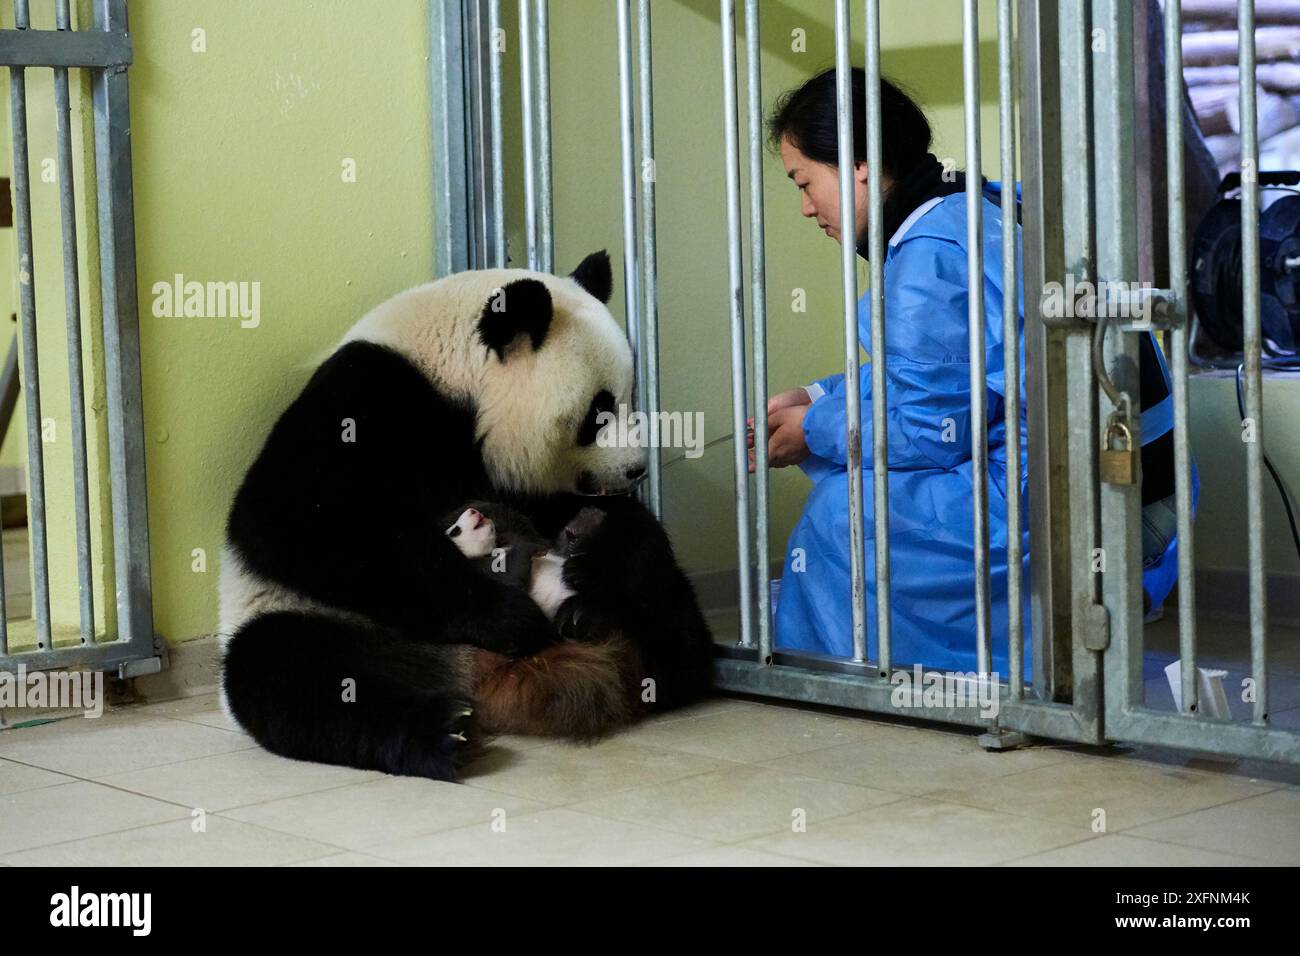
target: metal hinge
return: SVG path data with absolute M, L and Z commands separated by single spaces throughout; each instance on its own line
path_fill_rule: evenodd
M 1083 644 L 1086 649 L 1094 651 L 1103 651 L 1108 648 L 1110 636 L 1109 627 L 1109 613 L 1103 605 L 1097 604 L 1089 604 L 1085 612 L 1085 622 L 1083 640 Z
M 127 679 L 161 672 L 163 668 L 163 661 L 161 655 L 118 664 L 118 679 Z

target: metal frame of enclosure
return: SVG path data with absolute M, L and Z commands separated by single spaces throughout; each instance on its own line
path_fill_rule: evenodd
M 1149 709 L 1143 700 L 1140 487 L 1100 482 L 1099 459 L 1106 419 L 1138 396 L 1138 335 L 1151 324 L 1045 316 L 1040 303 L 1047 282 L 1138 283 L 1138 182 L 1153 180 L 1135 157 L 1135 7 L 1116 0 L 997 0 L 1000 179 L 1013 182 L 1019 154 L 1023 200 L 1022 276 L 1016 276 L 1015 191 L 1002 190 L 1004 288 L 1024 282 L 1033 678 L 1024 686 L 1018 522 L 1021 506 L 1017 428 L 1008 429 L 1010 669 L 994 718 L 966 706 L 907 706 L 906 715 L 986 728 L 985 746 L 1011 746 L 1033 736 L 1091 743 L 1122 740 L 1300 763 L 1300 734 L 1269 725 L 1260 440 L 1247 444 L 1251 665 L 1257 693 L 1250 722 L 1210 719 L 1198 708 L 1190 448 L 1188 444 L 1188 308 L 1183 153 L 1180 2 L 1169 0 L 1164 9 L 1168 222 L 1143 225 L 1169 231 L 1169 287 L 1147 292 L 1169 336 L 1174 390 L 1182 709 L 1177 714 Z M 727 690 L 870 711 L 894 712 L 892 674 L 915 663 L 892 656 L 884 363 L 872 363 L 871 466 L 876 566 L 864 567 L 862 440 L 858 394 L 856 253 L 841 243 L 854 648 L 852 659 L 831 659 L 774 650 L 767 580 L 769 537 L 766 462 L 766 352 L 759 1 L 745 0 L 750 248 L 748 280 L 743 261 L 735 0 L 720 0 L 724 149 L 732 369 L 733 434 L 744 435 L 747 409 L 755 415 L 756 476 L 749 478 L 744 443 L 734 442 L 741 639 L 719 651 L 720 684 Z M 432 10 L 437 256 L 439 273 L 505 264 L 502 161 L 500 1 L 436 1 Z M 617 6 L 624 245 L 625 306 L 642 410 L 659 410 L 653 176 L 636 176 L 637 161 L 654 168 L 650 0 L 613 0 Z M 518 0 L 527 266 L 553 269 L 546 0 Z M 835 34 L 840 154 L 852 153 L 850 17 L 865 17 L 872 354 L 884 354 L 883 207 L 880 191 L 880 0 L 835 0 Z M 1262 436 L 1256 87 L 1247 81 L 1241 89 L 1247 415 Z M 961 3 L 966 142 L 968 275 L 983 276 L 978 0 Z M 991 654 L 987 506 L 987 423 L 973 434 L 975 561 L 978 672 L 965 680 L 988 681 Z M 972 419 L 986 422 L 983 285 L 976 281 L 969 292 Z M 1016 296 L 1008 295 L 1004 314 L 1009 408 L 1019 407 Z M 1253 0 L 1242 0 L 1239 11 L 1241 75 L 1255 77 Z M 841 165 L 841 221 L 855 221 L 850 168 Z M 660 461 L 654 449 L 647 504 L 661 515 Z M 866 574 L 871 573 L 879 596 L 875 622 L 866 617 Z M 749 289 L 753 355 L 745 352 L 745 290 Z M 878 660 L 866 659 L 868 626 L 877 628 Z M 1094 572 L 1088 558 L 1099 547 L 1106 556 L 1105 572 Z M 633 77 L 632 20 L 639 37 L 639 70 Z
M 133 59 L 124 0 L 94 0 L 94 22 L 90 29 L 72 30 L 68 0 L 56 0 L 56 30 L 31 29 L 28 0 L 14 0 L 15 29 L 0 31 L 0 65 L 9 67 L 14 158 L 14 205 L 19 274 L 21 370 L 10 363 L 9 372 L 20 375 L 26 410 L 29 522 L 36 648 L 13 652 L 0 575 L 0 670 L 66 668 L 105 670 L 127 677 L 160 671 L 164 649 L 153 630 L 143 437 L 127 70 Z M 60 202 L 73 453 L 73 502 L 75 511 L 80 627 L 79 641 L 57 644 L 50 617 L 44 462 L 32 232 L 26 70 L 53 68 L 54 103 L 40 107 L 53 110 L 56 118 L 57 174 Z M 75 214 L 69 80 L 71 69 L 89 70 L 92 88 L 101 303 L 117 625 L 116 635 L 107 641 L 95 641 L 80 281 Z

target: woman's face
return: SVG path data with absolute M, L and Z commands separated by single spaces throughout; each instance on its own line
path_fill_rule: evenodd
M 841 241 L 840 221 L 839 168 L 809 158 L 792 143 L 789 137 L 782 137 L 780 151 L 787 174 L 800 189 L 803 216 L 815 219 L 824 232 L 837 241 Z M 856 162 L 854 167 L 855 217 L 859 235 L 866 225 L 868 168 L 866 163 Z M 887 191 L 891 182 L 886 174 L 882 179 L 882 190 Z

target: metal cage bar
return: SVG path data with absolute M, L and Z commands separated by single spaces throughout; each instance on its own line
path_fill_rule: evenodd
M 25 69 L 11 66 L 10 73 L 13 127 L 15 232 L 19 261 L 19 285 L 21 352 L 21 380 L 25 402 L 28 461 L 30 544 L 33 575 L 33 614 L 36 625 L 38 649 L 53 649 L 50 614 L 44 464 L 35 292 L 35 270 L 33 257 Z M 26 30 L 31 24 L 27 0 L 15 0 L 15 21 L 19 31 Z
M 886 677 L 892 670 L 892 618 L 888 451 L 888 423 L 885 332 L 886 321 L 883 272 L 885 253 L 882 142 L 880 92 L 881 86 L 879 0 L 867 0 L 865 11 L 865 46 L 864 69 L 867 131 L 868 195 L 868 245 L 870 285 L 870 346 L 871 350 L 872 456 L 877 660 L 879 673 Z
M 862 483 L 860 387 L 859 383 L 856 272 L 856 211 L 853 174 L 854 162 L 852 96 L 848 0 L 837 0 L 835 11 L 835 66 L 837 118 L 842 299 L 844 334 L 845 391 L 849 543 L 850 557 L 853 661 L 863 663 L 867 660 L 865 570 L 863 520 L 864 504 Z
M 642 174 L 641 286 L 644 294 L 642 318 L 644 342 L 645 411 L 656 421 L 660 407 L 658 295 L 655 193 L 657 172 L 655 163 L 651 13 L 649 0 L 638 0 L 638 36 Z M 658 520 L 663 518 L 662 489 L 662 458 L 659 442 L 653 441 L 647 450 L 647 505 Z
M 638 247 L 638 204 L 633 63 L 631 25 L 631 0 L 619 0 L 617 8 L 619 95 L 620 168 L 623 247 L 624 300 L 627 331 L 633 354 L 635 377 L 635 403 L 638 410 L 645 411 L 647 407 L 646 345 L 644 338 L 641 293 L 641 260 Z
M 505 182 L 504 177 L 502 138 L 502 84 L 499 39 L 502 35 L 500 0 L 488 0 L 489 127 L 490 131 L 489 154 L 491 193 L 492 251 L 491 266 L 504 269 L 507 265 L 507 251 L 504 203 Z
M 519 0 L 518 11 L 520 61 L 522 144 L 523 157 L 526 259 L 528 269 L 536 271 L 540 268 L 540 243 L 538 213 L 536 137 L 534 126 L 536 116 L 533 35 L 531 24 L 531 0 Z
M 107 405 L 108 439 L 118 630 L 141 659 L 118 668 L 121 676 L 160 670 L 162 643 L 154 634 L 150 581 L 150 561 L 142 402 L 131 157 L 129 91 L 126 71 L 100 70 L 93 77 L 94 122 L 103 327 Z M 96 0 L 94 26 L 101 31 L 127 30 L 126 0 Z
M 761 97 L 761 44 L 758 0 L 745 0 L 747 90 L 747 120 L 749 167 L 751 284 L 754 442 L 755 456 L 755 539 L 759 661 L 769 663 L 773 650 L 773 628 L 769 574 L 769 480 L 767 472 L 767 342 L 762 130 L 763 124 Z M 737 447 L 742 444 L 737 431 Z
M 1137 250 L 1134 143 L 1129 131 L 1134 123 L 1133 20 L 1130 5 L 1113 0 L 1093 0 L 1093 33 L 1103 36 L 1108 54 L 1093 58 L 1093 161 L 1096 179 L 1096 282 L 1117 285 L 1137 279 Z M 1136 481 L 1132 484 L 1098 483 L 1102 596 L 1111 634 L 1117 636 L 1105 654 L 1107 701 L 1117 692 L 1140 704 L 1142 692 L 1141 488 Z M 1120 330 L 1113 321 L 1099 319 L 1092 337 L 1101 339 L 1104 358 L 1094 370 L 1099 382 L 1108 377 L 1133 412 L 1127 419 L 1134 449 L 1141 447 L 1137 336 Z M 1111 397 L 1097 396 L 1100 417 L 1122 410 Z M 1100 447 L 1103 433 L 1099 425 L 1089 437 L 1095 447 Z
M 981 141 L 978 15 L 977 0 L 963 0 L 963 84 L 966 142 L 966 188 L 968 303 L 972 441 L 973 518 L 977 667 L 982 676 L 991 673 L 988 500 L 988 422 L 985 347 L 986 335 L 984 311 L 983 196 L 981 185 Z
M 536 0 L 534 40 L 536 53 L 537 113 L 536 123 L 538 178 L 538 259 L 540 272 L 554 273 L 554 243 L 550 87 L 549 31 L 549 0 Z
M 93 643 L 95 637 L 88 484 L 84 386 L 82 364 L 81 316 L 69 98 L 68 71 L 67 67 L 54 67 L 58 179 L 62 230 L 66 319 L 67 330 L 75 512 L 81 640 L 83 644 Z M 59 30 L 71 30 L 68 0 L 57 0 L 56 19 Z
M 127 67 L 131 61 L 125 0 L 94 0 L 92 29 L 72 31 L 69 4 L 60 0 L 56 9 L 57 29 L 25 46 L 30 21 L 27 0 L 15 0 L 15 30 L 0 43 L 0 63 L 11 68 L 20 300 L 23 312 L 23 385 L 28 391 L 29 467 L 31 471 L 32 541 L 37 641 L 35 650 L 14 652 L 7 640 L 0 647 L 0 666 L 34 670 L 73 667 L 111 671 L 124 678 L 161 670 L 166 648 L 153 631 L 142 412 L 132 192 Z M 44 495 L 45 473 L 40 452 L 40 385 L 36 367 L 36 324 L 24 67 L 53 66 L 56 131 L 74 445 L 72 481 L 76 522 L 81 642 L 56 648 L 51 641 Z M 106 641 L 94 642 L 89 553 L 88 483 L 80 324 L 81 320 L 68 76 L 67 68 L 90 68 L 94 133 L 95 190 L 98 213 L 101 318 L 103 333 L 108 465 L 117 620 L 116 634 Z M 118 52 L 109 62 L 84 52 L 103 48 L 105 42 Z
M 737 537 L 740 643 L 747 648 L 755 647 L 753 628 L 753 576 L 749 502 L 748 459 L 746 444 L 741 438 L 746 432 L 746 386 L 743 265 L 742 256 L 738 99 L 735 45 L 735 0 L 720 0 L 720 14 L 722 53 L 724 151 L 726 186 L 726 212 L 728 232 L 728 280 L 731 344 L 732 396 L 733 457 Z
M 466 10 L 461 2 L 431 2 L 429 8 L 431 62 L 430 77 L 433 206 L 432 210 L 433 272 L 435 279 L 473 267 L 471 240 L 474 228 L 473 194 L 465 187 L 471 176 L 471 114 L 467 75 L 471 54 L 465 34 Z
M 1164 7 L 1165 92 L 1169 271 L 1171 293 L 1169 306 L 1176 314 L 1171 336 L 1174 415 L 1175 492 L 1177 509 L 1179 638 L 1181 669 L 1181 706 L 1185 713 L 1197 711 L 1199 687 L 1196 665 L 1195 587 L 1190 448 L 1188 429 L 1189 412 L 1188 365 L 1189 314 L 1187 292 L 1186 209 L 1184 193 L 1183 120 L 1181 50 L 1182 39 L 1181 0 L 1166 0 Z
M 1008 655 L 1010 692 L 1013 700 L 1024 699 L 1023 662 L 1024 640 L 1022 613 L 1021 477 L 1019 412 L 1021 404 L 1020 373 L 1020 310 L 1015 291 L 1020 286 L 1017 268 L 1016 229 L 1015 95 L 1016 69 L 1013 39 L 1013 13 L 1011 0 L 999 0 L 998 11 L 1000 171 L 1002 227 L 1003 288 L 1013 292 L 1003 295 L 1004 376 L 1008 414 L 1015 416 L 1007 425 L 1007 477 Z
M 1268 722 L 1268 695 L 1264 523 L 1262 499 L 1263 424 L 1262 359 L 1259 228 L 1258 131 L 1254 0 L 1242 0 L 1238 6 L 1239 74 L 1241 141 L 1241 229 L 1242 311 L 1245 373 L 1244 384 L 1246 418 L 1253 426 L 1253 440 L 1246 442 L 1247 552 L 1249 575 L 1250 641 L 1251 674 L 1256 684 L 1252 723 L 1263 728 Z

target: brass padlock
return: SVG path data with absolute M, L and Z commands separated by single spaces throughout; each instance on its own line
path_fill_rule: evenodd
M 1132 485 L 1138 483 L 1140 462 L 1140 450 L 1134 446 L 1131 431 L 1125 422 L 1116 416 L 1112 416 L 1105 431 L 1099 459 L 1099 470 L 1100 480 L 1105 483 L 1120 485 Z

